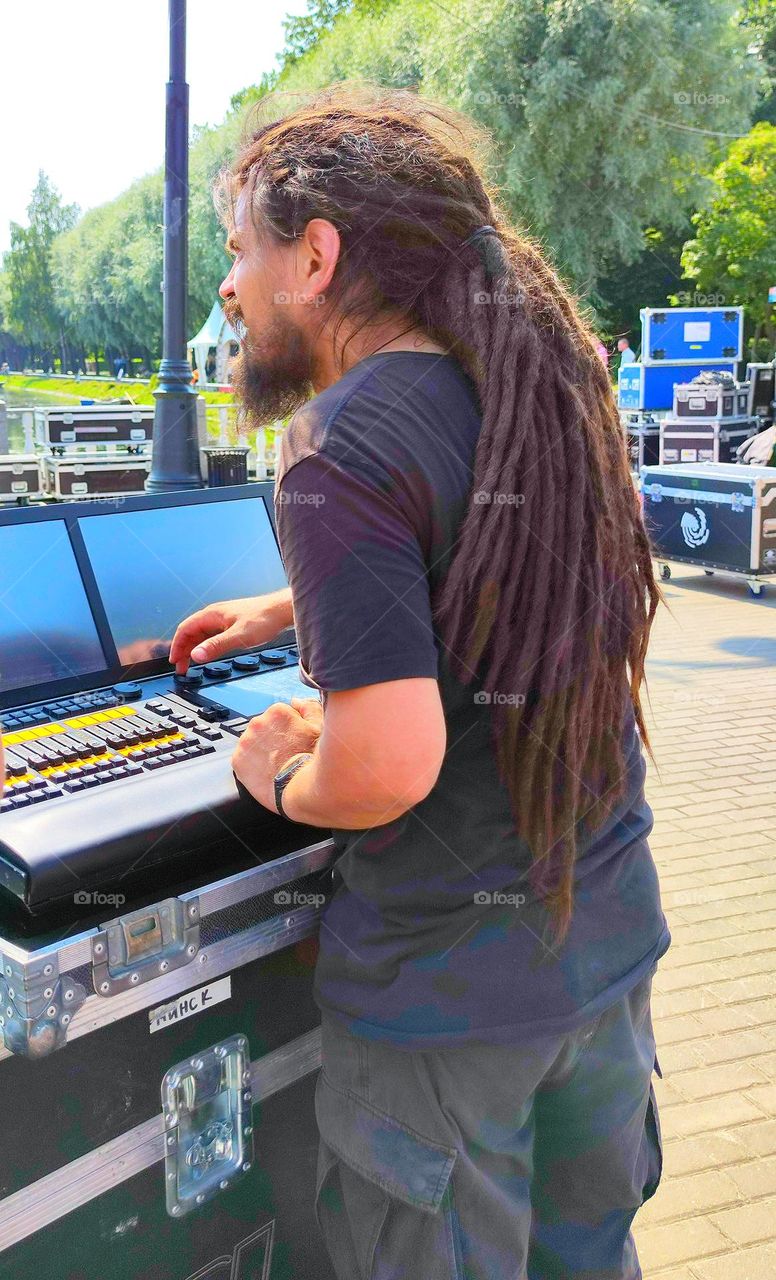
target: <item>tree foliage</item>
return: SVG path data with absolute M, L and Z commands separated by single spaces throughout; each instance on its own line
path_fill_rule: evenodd
M 714 193 L 707 206 L 694 216 L 695 237 L 685 245 L 682 260 L 687 276 L 696 280 L 701 289 L 721 289 L 726 303 L 746 306 L 747 314 L 772 342 L 776 339 L 773 307 L 768 302 L 768 288 L 776 283 L 776 126 L 764 121 L 756 124 L 747 136 L 735 142 L 726 157 L 713 174 Z
M 583 293 L 591 294 L 599 278 L 637 259 L 645 248 L 646 227 L 680 228 L 705 195 L 708 165 L 718 159 L 727 139 L 713 136 L 746 131 L 755 91 L 755 73 L 746 71 L 745 34 L 731 21 L 734 10 L 729 0 L 698 0 L 691 6 L 656 0 L 504 0 L 463 0 L 443 8 L 431 0 L 399 0 L 376 15 L 358 6 L 342 14 L 299 64 L 292 63 L 278 81 L 278 88 L 301 89 L 348 77 L 411 86 L 456 105 L 490 128 L 502 196 L 514 218 L 544 240 L 562 270 Z
M 41 169 L 27 210 L 28 227 L 11 222 L 9 249 L 4 256 L 4 307 L 6 328 L 13 334 L 23 335 L 27 344 L 39 351 L 49 351 L 63 342 L 65 328 L 64 317 L 55 292 L 52 270 L 52 248 L 58 236 L 74 225 L 79 211 L 77 205 L 64 205 L 55 187 Z
M 769 119 L 776 76 L 776 6 L 769 0 L 569 0 L 339 0 L 308 0 L 307 14 L 286 20 L 286 46 L 277 69 L 234 96 L 222 126 L 194 130 L 190 149 L 189 322 L 192 333 L 204 322 L 228 265 L 211 198 L 212 178 L 231 156 L 254 105 L 271 91 L 294 96 L 347 77 L 415 89 L 459 107 L 486 127 L 493 142 L 488 171 L 511 218 L 538 237 L 565 276 L 597 310 L 601 328 L 611 334 L 633 326 L 638 305 L 659 305 L 681 288 L 680 250 L 695 210 L 701 211 L 683 266 L 700 271 L 709 291 L 741 289 L 756 269 L 739 255 L 706 250 L 721 216 L 720 194 L 742 168 L 736 187 L 749 212 L 736 215 L 738 243 L 749 244 L 768 185 L 736 149 L 756 113 Z M 106 346 L 155 358 L 161 349 L 163 178 L 161 171 L 135 181 L 121 197 L 88 213 L 74 226 L 74 210 L 63 210 L 43 178 L 31 205 L 29 228 L 15 227 L 0 282 L 1 322 L 31 346 L 53 345 L 60 334 L 92 351 Z

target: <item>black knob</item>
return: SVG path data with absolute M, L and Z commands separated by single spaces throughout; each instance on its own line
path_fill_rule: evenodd
M 204 665 L 204 672 L 207 676 L 216 677 L 229 676 L 231 673 L 231 664 L 226 662 L 212 662 Z
M 259 669 L 262 664 L 260 658 L 255 655 L 247 654 L 235 657 L 232 662 L 235 669 L 241 671 L 254 671 Z
M 202 684 L 203 678 L 201 669 L 195 668 L 190 668 L 187 673 L 183 674 L 175 672 L 174 679 L 175 684 L 183 688 L 195 688 Z
M 119 697 L 126 700 L 130 700 L 138 698 L 142 695 L 142 686 L 134 682 L 128 682 L 126 683 L 120 683 L 114 686 L 112 691 Z
M 284 665 L 287 659 L 287 655 L 286 651 L 277 649 L 267 649 L 260 652 L 260 657 L 263 663 L 276 666 Z

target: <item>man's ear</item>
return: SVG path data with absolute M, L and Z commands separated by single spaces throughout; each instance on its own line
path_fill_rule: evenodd
M 341 243 L 339 233 L 332 223 L 322 218 L 313 218 L 307 225 L 298 245 L 298 251 L 301 256 L 298 260 L 306 290 L 311 294 L 324 295 L 332 280 L 341 251 Z

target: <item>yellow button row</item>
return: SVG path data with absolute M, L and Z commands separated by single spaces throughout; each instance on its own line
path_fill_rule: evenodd
M 136 713 L 136 707 L 125 705 L 112 708 L 107 708 L 77 717 L 69 717 L 59 722 L 51 722 L 33 727 L 21 729 L 4 735 L 3 742 L 9 747 L 17 744 L 66 732 L 68 728 L 87 728 L 91 725 L 98 724 L 108 720 L 125 717 Z

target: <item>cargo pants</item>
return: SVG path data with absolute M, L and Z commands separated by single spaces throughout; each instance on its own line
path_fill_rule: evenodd
M 474 1045 L 411 1053 L 380 1040 L 355 1037 L 325 1013 L 323 1020 L 322 1065 L 316 1088 L 316 1109 L 320 1138 L 315 1212 L 338 1280 L 642 1280 L 631 1225 L 637 1210 L 656 1191 L 662 1173 L 662 1143 L 651 1072 L 658 1070 L 649 996 L 656 966 L 624 998 L 575 1032 L 533 1041 L 521 1047 Z

